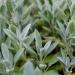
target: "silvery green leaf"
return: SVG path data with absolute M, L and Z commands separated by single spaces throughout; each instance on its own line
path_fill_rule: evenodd
M 25 65 L 25 66 L 24 70 L 23 75 L 35 75 L 35 73 L 33 65 L 31 61 L 28 61 Z
M 7 67 L 6 72 L 8 74 L 14 75 L 13 74 L 13 72 L 14 68 L 10 68 L 9 70 Z
M 39 12 L 39 14 L 41 18 L 49 23 L 49 19 L 45 16 L 44 12 Z
M 51 5 L 49 4 L 49 0 L 44 0 L 45 2 L 46 9 L 51 13 Z
M 40 69 L 37 67 L 35 70 L 35 74 L 38 75 L 43 75 Z
M 31 21 L 31 16 L 29 15 L 24 19 L 22 21 L 23 25 L 27 24 L 27 22 L 28 24 L 30 19 Z M 23 17 L 24 17 L 24 16 L 23 15 Z
M 74 39 L 75 39 L 75 36 L 72 36 L 69 38 Z
M 68 37 L 70 33 L 68 28 L 66 28 L 65 35 L 66 33 L 66 37 Z
M 12 67 L 12 64 L 10 63 L 10 61 L 6 61 L 6 60 L 1 60 L 1 62 L 0 62 L 0 69 L 2 69 L 3 70 L 3 74 L 7 74 L 15 69 Z M 5 68 L 3 69 L 3 68 Z M 1 63 L 2 63 L 2 64 Z M 2 66 L 1 66 L 2 65 Z M 1 70 L 0 71 L 1 71 Z M 0 73 L 1 73 L 1 72 Z
M 17 11 L 13 13 L 12 16 L 12 21 L 16 24 L 18 24 L 20 19 L 20 16 L 18 12 Z
M 47 55 L 53 51 L 56 47 L 58 44 L 58 42 L 54 42 L 56 43 L 52 43 L 48 49 L 46 53 L 46 55 Z
M 5 60 L 4 64 L 6 67 L 6 72 L 7 74 L 15 69 L 13 67 L 11 64 L 12 63 L 10 63 L 6 61 Z
M 67 4 L 69 8 L 70 9 L 72 2 L 71 0 L 67 0 Z
M 15 41 L 17 41 L 18 40 L 16 36 L 13 32 L 8 29 L 4 29 L 5 34 L 11 39 Z
M 30 13 L 32 6 L 33 8 L 34 3 L 33 3 L 29 6 L 24 6 L 23 9 L 22 17 L 24 18 L 27 14 L 28 16 L 26 17 L 29 17 L 28 19 L 28 21 L 30 17 L 28 14 Z M 24 19 L 26 20 L 27 18 Z
M 43 57 L 45 53 L 45 49 L 44 48 L 40 48 L 40 52 L 39 56 L 42 58 Z
M 10 51 L 9 56 L 9 58 L 11 66 L 13 66 L 14 60 L 13 55 Z
M 75 0 L 71 0 L 72 3 L 75 3 Z
M 61 56 L 59 57 L 57 57 L 60 61 L 66 65 L 67 61 L 66 63 L 67 58 L 66 60 L 66 55 L 63 49 L 61 49 Z
M 18 1 L 14 4 L 16 4 L 15 9 L 23 5 L 24 0 L 16 0 Z
M 1 48 L 2 53 L 4 60 L 9 61 L 9 52 L 8 48 L 6 44 L 2 43 Z
M 10 47 L 11 45 L 11 39 L 9 38 L 7 38 L 5 44 L 9 45 L 7 46 Z
M 26 51 L 33 55 L 33 53 L 36 57 L 36 54 L 33 48 L 28 45 L 27 46 L 24 42 L 23 45 L 26 49 Z
M 14 34 L 11 30 L 7 29 L 4 29 L 5 34 L 12 40 L 13 40 L 12 43 L 14 45 L 15 49 L 18 49 L 19 47 L 19 41 L 18 43 L 19 40 L 16 35 L 17 34 Z
M 53 6 L 53 11 L 56 11 L 60 6 L 61 0 L 60 1 L 58 0 L 52 0 Z
M 57 57 L 61 62 L 65 64 L 65 60 L 61 57 Z
M 14 64 L 16 64 L 16 63 L 20 58 L 22 55 L 24 51 L 24 48 L 22 48 L 18 50 L 14 57 Z
M 71 10 L 71 15 L 74 15 L 75 11 L 75 0 L 71 5 L 70 12 Z
M 0 8 L 1 6 L 6 4 L 7 0 L 0 0 Z
M 26 44 L 29 45 L 31 44 L 34 39 L 34 33 L 31 33 L 31 34 L 24 39 L 23 39 Z
M 61 50 L 61 54 L 63 59 L 65 60 L 66 56 L 66 52 L 62 49 Z
M 49 41 L 45 44 L 44 49 L 47 51 L 48 50 L 52 42 L 53 41 Z
M 58 26 L 63 35 L 65 36 L 65 28 L 63 24 L 58 21 L 57 20 Z
M 73 65 L 75 65 L 75 58 L 73 58 L 70 64 Z
M 66 60 L 65 65 L 66 63 L 66 66 L 70 67 L 70 58 L 69 57 L 65 57 L 67 58 L 64 60 Z
M 30 24 L 26 26 L 23 30 L 20 36 L 21 36 L 21 39 L 24 39 L 28 33 L 29 30 L 31 26 L 31 24 Z
M 56 8 L 54 9 L 59 8 L 62 6 L 64 6 L 64 1 L 66 0 L 52 0 L 53 6 Z
M 58 9 L 57 11 L 58 11 L 57 15 L 58 19 L 60 19 L 66 22 L 67 17 L 66 16 L 66 15 L 62 9 Z M 61 14 L 60 15 L 60 13 L 61 13 Z
M 0 19 L 4 20 L 2 21 L 8 24 L 9 26 L 10 24 L 7 18 L 4 16 L 0 14 Z
M 39 52 L 40 48 L 42 48 L 42 42 L 40 34 L 36 29 L 34 33 L 35 39 L 35 40 L 37 52 Z
M 39 9 L 42 10 L 42 4 L 40 0 L 36 0 L 36 2 L 38 6 Z
M 70 20 L 67 27 L 70 33 L 75 33 L 75 21 L 74 20 Z
M 64 12 L 67 8 L 68 4 L 70 4 L 70 0 L 62 0 L 60 7 Z M 68 1 L 68 2 L 67 3 L 67 1 Z
M 16 34 L 18 39 L 20 40 L 21 38 L 20 33 L 21 35 L 21 29 L 20 31 L 21 27 L 17 27 L 16 30 Z
M 5 74 L 6 72 L 6 66 L 2 63 L 0 61 L 0 72 L 1 74 Z

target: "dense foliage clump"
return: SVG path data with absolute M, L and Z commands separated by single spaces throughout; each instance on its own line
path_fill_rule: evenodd
M 73 0 L 0 0 L 0 75 L 69 75 L 75 72 L 75 33 L 75 1 Z

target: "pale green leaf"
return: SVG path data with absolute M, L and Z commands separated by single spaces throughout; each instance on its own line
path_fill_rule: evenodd
M 58 58 L 59 53 L 55 53 L 57 54 L 51 54 L 51 55 L 46 57 L 44 61 L 44 62 L 49 64 L 49 66 L 51 66 L 57 62 L 58 62 L 57 56 Z
M 35 75 L 34 69 L 33 65 L 31 61 L 28 61 L 25 65 L 25 67 L 23 75 Z
M 15 9 L 23 5 L 24 0 L 16 0 L 18 1 L 14 4 L 16 4 Z
M 24 42 L 23 45 L 26 49 L 26 51 L 33 55 L 34 56 L 35 55 L 36 57 L 36 54 L 33 48 L 28 45 L 27 46 Z
M 42 49 L 42 42 L 40 34 L 36 29 L 34 33 L 35 34 L 34 37 L 35 35 L 36 47 L 38 53 L 41 47 Z
M 35 70 L 35 74 L 38 75 L 43 75 L 41 70 L 37 67 Z
M 8 48 L 6 44 L 2 43 L 1 48 L 2 53 L 4 60 L 9 61 L 9 52 Z
M 51 5 L 49 4 L 49 0 L 44 0 L 45 2 L 46 9 L 51 13 Z
M 36 0 L 36 2 L 38 6 L 39 9 L 42 10 L 42 4 L 40 0 Z
M 33 42 L 34 38 L 34 33 L 31 34 L 24 39 L 24 42 L 28 45 L 29 45 Z
M 23 30 L 21 34 L 21 39 L 24 39 L 28 33 L 29 30 L 31 26 L 31 24 L 30 24 L 26 26 Z
M 59 75 L 57 71 L 53 70 L 49 70 L 51 71 L 47 71 L 44 75 Z
M 51 53 L 56 47 L 58 44 L 58 42 L 55 42 L 51 44 L 48 49 L 47 49 L 45 54 L 47 55 Z
M 19 40 L 18 39 L 14 33 L 10 30 L 8 29 L 4 29 L 5 34 L 11 39 L 15 41 Z
M 20 58 L 22 55 L 24 51 L 24 48 L 22 48 L 18 50 L 14 57 L 14 64 L 16 64 L 16 63 Z
M 47 51 L 51 45 L 52 41 L 48 41 L 45 45 L 44 47 L 45 51 L 46 53 Z

